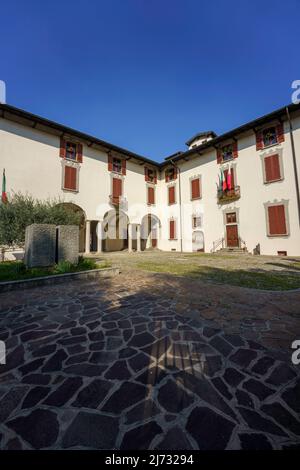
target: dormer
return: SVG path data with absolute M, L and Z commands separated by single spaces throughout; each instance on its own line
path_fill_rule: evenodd
M 217 136 L 215 132 L 213 131 L 208 131 L 204 132 L 200 132 L 195 135 L 186 142 L 186 145 L 191 149 L 198 146 L 203 144 L 216 137 Z

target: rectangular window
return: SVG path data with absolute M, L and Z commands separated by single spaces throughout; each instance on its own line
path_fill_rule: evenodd
M 285 139 L 283 126 L 281 122 L 280 124 L 272 126 L 269 127 L 257 132 L 256 135 L 256 150 L 260 150 L 266 147 L 284 142 Z
M 145 180 L 146 182 L 150 182 L 156 184 L 157 182 L 157 174 L 155 170 L 151 168 L 145 167 Z
M 81 143 L 76 143 L 69 141 L 65 141 L 62 136 L 60 139 L 60 149 L 59 154 L 61 158 L 79 162 L 79 163 L 83 163 L 82 162 L 83 147 Z
M 173 167 L 168 169 L 165 172 L 165 181 L 167 182 L 175 180 L 177 177 L 177 170 Z
M 268 216 L 269 230 L 269 234 L 270 236 L 274 236 L 287 235 L 286 221 L 285 216 L 285 207 L 282 203 L 281 205 L 273 205 L 268 207 Z
M 114 172 L 121 173 L 122 169 L 122 163 L 121 159 L 115 158 L 113 158 L 112 167 L 112 169 Z
M 77 149 L 76 150 L 77 145 L 72 142 L 67 141 L 66 144 L 66 158 L 72 160 L 76 161 Z
M 199 199 L 201 196 L 200 182 L 200 178 L 196 178 L 192 180 L 191 181 L 191 198 L 192 200 L 197 199 Z
M 193 228 L 196 228 L 201 227 L 201 217 L 199 216 L 193 216 L 192 220 L 192 224 Z
M 172 240 L 176 239 L 176 229 L 175 220 L 170 220 L 169 223 L 169 239 Z
M 168 188 L 168 203 L 169 205 L 174 204 L 175 204 L 175 186 L 171 186 L 169 187 Z
M 226 145 L 222 147 L 217 150 L 217 163 L 222 163 L 228 161 L 229 161 L 238 157 L 238 145 L 236 140 L 235 142 Z
M 226 216 L 226 223 L 236 223 L 236 213 L 234 212 L 230 213 L 227 213 Z
M 277 154 L 275 155 L 268 156 L 264 158 L 265 172 L 265 182 L 270 182 L 277 181 L 281 179 L 281 178 L 279 155 Z
M 64 189 L 67 190 L 73 191 L 77 191 L 77 169 L 73 167 L 69 166 L 66 165 L 64 168 Z
M 148 186 L 147 189 L 147 203 L 150 205 L 154 205 L 155 203 L 155 190 L 153 186 Z
M 222 160 L 225 161 L 232 160 L 233 158 L 233 147 L 231 143 L 230 145 L 224 146 L 222 149 Z
M 113 178 L 112 185 L 113 194 L 112 195 L 112 202 L 114 203 L 118 203 L 120 202 L 120 198 L 122 195 L 122 180 L 119 178 Z
M 263 146 L 266 147 L 277 143 L 277 138 L 276 127 L 274 126 L 263 130 Z

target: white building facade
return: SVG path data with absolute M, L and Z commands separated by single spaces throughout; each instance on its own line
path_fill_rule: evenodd
M 290 105 L 220 136 L 211 131 L 199 133 L 187 142 L 188 150 L 167 158 L 160 164 L 122 148 L 5 104 L 0 104 L 0 171 L 5 168 L 8 198 L 18 192 L 27 193 L 38 199 L 56 199 L 82 214 L 80 237 L 80 251 L 88 253 L 119 250 L 140 251 L 150 248 L 171 251 L 198 251 L 211 252 L 224 248 L 232 250 L 244 249 L 258 254 L 300 256 L 300 222 L 299 191 L 300 169 L 300 105 Z

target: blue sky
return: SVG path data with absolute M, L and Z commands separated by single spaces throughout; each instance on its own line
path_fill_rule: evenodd
M 291 81 L 300 79 L 299 60 L 300 29 L 299 24 L 300 0 L 243 0 L 211 1 L 189 0 L 53 0 L 46 2 L 31 0 L 7 0 L 1 4 L 0 53 L 0 78 L 6 82 L 8 103 L 91 134 L 159 161 L 164 157 L 185 148 L 185 141 L 199 130 L 214 130 L 219 134 L 291 102 Z

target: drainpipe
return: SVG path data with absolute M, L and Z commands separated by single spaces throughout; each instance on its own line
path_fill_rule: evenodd
M 181 173 L 180 168 L 172 161 L 174 160 L 170 160 L 171 164 L 178 170 L 179 176 L 178 180 L 179 186 L 179 201 L 180 219 L 180 251 L 183 252 L 183 246 L 182 227 L 182 215 L 181 196 Z
M 287 117 L 289 124 L 289 130 L 291 142 L 292 153 L 293 161 L 294 172 L 296 191 L 297 204 L 298 212 L 298 217 L 299 227 L 300 225 L 300 198 L 299 183 L 297 169 L 296 155 L 295 148 L 293 132 L 293 129 L 291 121 L 289 112 L 288 107 L 286 107 L 286 111 Z

